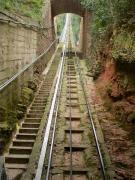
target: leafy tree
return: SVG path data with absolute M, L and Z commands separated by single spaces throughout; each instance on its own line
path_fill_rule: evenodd
M 76 43 L 79 39 L 80 25 L 81 18 L 79 17 L 81 16 L 73 15 L 72 15 L 72 23 L 73 33 L 75 41 Z
M 133 0 L 95 0 L 82 0 L 81 2 L 83 6 L 89 10 L 93 11 L 94 15 L 94 27 L 98 29 L 95 30 L 99 30 L 108 26 L 108 25 L 113 23 L 114 24 L 117 26 L 124 28 L 126 28 L 130 30 L 134 30 L 135 28 L 135 1 Z

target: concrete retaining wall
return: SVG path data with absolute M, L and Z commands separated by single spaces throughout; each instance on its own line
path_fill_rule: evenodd
M 36 32 L 32 30 L 12 24 L 12 25 L 5 23 L 0 23 L 0 83 L 4 82 L 6 80 L 11 77 L 21 69 L 28 64 L 32 62 L 32 60 L 36 57 L 37 43 L 37 32 Z

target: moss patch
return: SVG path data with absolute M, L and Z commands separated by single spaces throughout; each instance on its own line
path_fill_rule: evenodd
M 130 63 L 131 62 L 135 61 L 135 41 L 134 34 L 129 34 L 128 32 L 122 30 L 122 31 L 120 32 L 116 35 L 115 35 L 114 39 L 112 53 L 113 58 L 118 61 L 126 61 Z
M 129 123 L 130 122 L 135 123 L 135 111 L 130 114 L 129 115 L 127 119 Z
M 22 90 L 21 98 L 22 104 L 29 105 L 29 104 L 32 100 L 34 96 L 33 90 L 27 87 L 24 87 Z

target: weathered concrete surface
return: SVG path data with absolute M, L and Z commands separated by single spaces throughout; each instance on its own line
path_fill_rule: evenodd
M 0 23 L 0 84 L 3 84 L 6 80 L 10 79 L 13 75 L 17 73 L 29 64 L 40 54 L 47 49 L 47 47 L 51 44 L 52 40 L 48 35 L 50 32 L 45 29 L 39 30 L 36 23 L 36 28 L 32 21 L 25 22 L 22 16 L 22 19 L 7 13 L 6 15 L 0 14 L 0 18 L 2 19 Z M 11 119 L 8 112 L 12 112 L 12 114 L 17 116 L 22 117 L 23 111 L 18 113 L 19 109 L 18 108 L 18 104 L 24 105 L 28 105 L 33 100 L 29 96 L 29 92 L 33 93 L 30 96 L 34 94 L 33 85 L 36 86 L 40 83 L 41 75 L 45 68 L 55 48 L 54 49 L 54 45 L 47 54 L 43 57 L 32 67 L 27 70 L 12 83 L 2 91 L 0 93 L 0 110 L 6 110 L 5 116 L 1 116 L 1 111 L 0 114 L 0 137 L 2 133 L 2 141 L 5 142 L 5 138 L 9 138 L 16 125 L 20 121 L 9 122 L 10 118 Z M 37 51 L 37 47 L 41 42 L 42 41 L 44 42 L 41 45 Z M 8 137 L 5 137 L 4 133 L 7 134 L 8 129 Z M 30 26 L 30 24 L 34 25 L 34 28 Z M 46 37 L 44 34 L 46 31 Z M 25 23 L 26 25 L 22 25 Z M 0 144 L 1 146 L 1 141 Z
M 32 60 L 36 57 L 37 43 L 37 32 L 34 31 L 23 27 L 22 26 L 18 26 L 12 23 L 13 24 L 5 23 L 0 22 L 0 83 L 1 83 L 8 79 L 16 73 L 21 69 L 28 64 L 32 62 Z

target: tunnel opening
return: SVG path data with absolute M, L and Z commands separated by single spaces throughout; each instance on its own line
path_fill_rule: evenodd
M 72 32 L 70 36 L 71 36 L 70 39 L 68 50 L 66 54 L 68 56 L 74 56 L 80 53 L 81 50 L 79 45 L 81 42 L 82 33 L 80 23 L 81 25 L 81 17 L 75 14 L 69 13 L 63 13 L 65 14 L 61 14 L 54 17 L 54 21 L 55 33 L 56 38 L 58 38 L 60 42 L 63 41 L 62 39 L 64 35 L 63 33 L 64 27 L 66 16 L 67 14 L 71 16 L 71 28 L 72 26 L 71 32 Z

